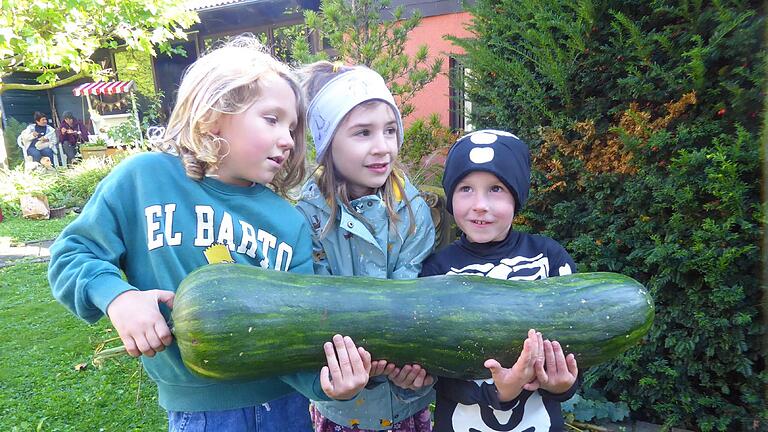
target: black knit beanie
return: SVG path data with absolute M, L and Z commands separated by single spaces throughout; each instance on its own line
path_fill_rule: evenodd
M 474 171 L 485 171 L 493 174 L 501 180 L 510 190 L 515 200 L 515 214 L 521 210 L 527 199 L 530 186 L 530 155 L 527 145 L 516 136 L 508 132 L 495 130 L 480 130 L 466 135 L 458 140 L 448 153 L 442 182 L 446 197 L 448 211 L 453 215 L 452 198 L 456 186 L 462 178 Z

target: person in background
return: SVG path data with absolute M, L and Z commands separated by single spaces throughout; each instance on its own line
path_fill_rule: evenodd
M 56 153 L 57 138 L 54 128 L 48 125 L 48 120 L 46 115 L 40 112 L 35 112 L 33 116 L 35 122 L 29 125 L 20 135 L 23 146 L 23 155 L 32 157 L 33 161 L 39 163 L 43 157 L 48 157 L 52 162 L 54 159 L 54 153 Z
M 71 166 L 79 152 L 79 144 L 87 141 L 88 133 L 87 127 L 82 121 L 75 118 L 71 111 L 64 111 L 62 118 L 62 123 L 58 130 L 58 139 L 62 146 L 63 151 L 66 158 L 66 162 L 67 166 Z

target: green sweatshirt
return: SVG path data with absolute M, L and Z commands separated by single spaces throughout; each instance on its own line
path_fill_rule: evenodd
M 223 183 L 211 178 L 195 181 L 186 176 L 179 158 L 165 153 L 143 153 L 123 161 L 101 182 L 78 218 L 63 231 L 51 248 L 51 259 L 48 276 L 54 297 L 79 317 L 92 324 L 105 314 L 110 303 L 124 291 L 158 289 L 174 291 L 185 276 L 197 268 L 210 263 L 226 261 L 260 266 L 271 269 L 309 274 L 313 272 L 311 236 L 306 221 L 290 204 L 265 186 L 239 187 Z M 298 390 L 311 399 L 329 399 L 320 388 L 318 374 L 308 373 L 254 381 L 217 381 L 192 375 L 182 363 L 176 343 L 152 358 L 141 356 L 146 372 L 158 384 L 160 405 L 169 411 L 200 411 L 232 409 L 260 404 Z M 170 311 L 162 304 L 161 309 L 167 320 Z

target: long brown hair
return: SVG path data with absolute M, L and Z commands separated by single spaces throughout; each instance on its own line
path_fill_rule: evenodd
M 315 175 L 318 186 L 330 209 L 330 218 L 322 232 L 323 237 L 330 231 L 338 210 L 336 203 L 337 198 L 350 214 L 356 217 L 361 218 L 352 208 L 347 182 L 334 166 L 333 161 L 333 146 L 329 145 L 321 159 Z M 415 224 L 413 210 L 405 191 L 405 170 L 398 160 L 394 160 L 392 170 L 384 184 L 379 190 L 386 207 L 387 216 L 391 223 L 390 228 L 395 232 L 397 224 L 401 221 L 396 209 L 398 201 L 404 200 L 410 218 L 409 232 L 415 232 Z M 319 61 L 303 67 L 299 73 L 302 81 L 302 85 L 310 102 L 329 81 L 340 74 L 354 70 L 354 67 L 337 64 L 326 61 Z M 384 103 L 379 101 L 369 101 L 359 105 L 377 103 Z M 360 220 L 370 226 L 370 221 Z M 344 122 L 346 116 L 340 123 Z

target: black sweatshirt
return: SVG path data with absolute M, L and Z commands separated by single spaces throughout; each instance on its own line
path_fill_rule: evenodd
M 439 432 L 491 432 L 495 431 L 516 432 L 552 432 L 564 430 L 564 422 L 559 404 L 572 397 L 578 386 L 578 381 L 565 393 L 557 395 L 541 390 L 532 392 L 524 390 L 515 400 L 500 403 L 493 380 L 468 381 L 439 377 L 435 387 L 437 393 L 434 431 Z M 548 237 L 510 231 L 507 238 L 499 242 L 473 243 L 467 240 L 465 236 L 427 258 L 424 262 L 420 276 L 451 274 L 470 274 L 509 280 L 534 280 L 574 273 L 576 267 L 571 257 L 560 244 Z

